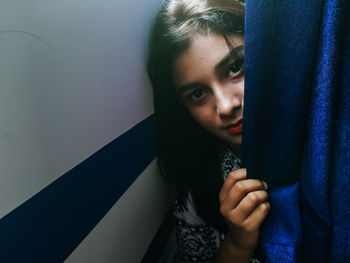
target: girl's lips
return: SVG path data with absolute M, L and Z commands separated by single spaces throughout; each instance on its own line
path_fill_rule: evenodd
M 234 124 L 228 125 L 226 128 L 228 132 L 228 133 L 233 134 L 238 134 L 242 133 L 242 120 L 239 121 Z

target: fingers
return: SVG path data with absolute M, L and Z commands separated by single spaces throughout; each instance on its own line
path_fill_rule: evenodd
M 222 187 L 219 195 L 220 203 L 220 211 L 229 223 L 230 222 L 232 227 L 246 231 L 253 232 L 257 231 L 261 223 L 269 212 L 270 206 L 268 202 L 267 184 L 261 180 L 253 179 L 246 179 L 246 169 L 238 169 L 238 170 L 231 172 L 225 181 Z
M 248 179 L 246 180 L 242 180 L 237 182 L 229 189 L 221 203 L 221 208 L 223 211 L 227 211 L 235 209 L 236 207 L 241 201 L 244 198 L 249 194 L 249 198 L 255 198 L 255 195 L 251 193 L 257 191 L 262 190 L 266 190 L 267 188 L 267 184 L 259 180 L 253 179 Z
M 231 213 L 233 214 L 232 217 L 235 217 L 237 221 L 241 222 L 247 219 L 255 210 L 261 204 L 267 201 L 268 199 L 268 194 L 267 192 L 263 190 L 258 190 L 260 191 L 256 191 L 250 192 L 245 196 Z
M 263 220 L 264 220 L 268 213 L 270 209 L 270 204 L 267 202 L 263 202 L 255 208 L 252 212 L 246 219 L 243 223 L 245 229 L 250 232 L 254 232 L 258 230 Z
M 236 183 L 241 180 L 246 179 L 246 169 L 240 169 L 230 172 L 226 179 L 227 180 L 225 180 L 220 192 L 219 197 L 220 202 L 221 202 L 226 198 L 227 194 Z

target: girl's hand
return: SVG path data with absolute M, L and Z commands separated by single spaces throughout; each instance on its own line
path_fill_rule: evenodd
M 235 250 L 239 250 L 250 255 L 255 249 L 258 239 L 260 225 L 267 215 L 271 205 L 267 202 L 268 196 L 266 191 L 267 187 L 266 183 L 262 181 L 254 179 L 246 179 L 246 169 L 239 169 L 230 173 L 225 181 L 219 194 L 220 204 L 220 211 L 227 223 L 229 231 L 228 232 L 227 241 Z

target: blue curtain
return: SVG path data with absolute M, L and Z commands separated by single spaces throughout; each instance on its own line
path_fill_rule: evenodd
M 246 0 L 245 63 L 245 102 L 243 130 L 243 160 L 248 171 L 248 177 L 266 180 L 270 187 L 270 196 L 271 210 L 261 229 L 258 257 L 264 262 L 350 262 L 350 6 L 349 0 Z

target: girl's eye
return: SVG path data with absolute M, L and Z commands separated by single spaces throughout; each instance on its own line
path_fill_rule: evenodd
M 238 76 L 242 73 L 243 67 L 243 61 L 241 60 L 239 61 L 237 61 L 231 65 L 230 66 L 228 69 L 227 74 L 228 77 L 233 77 Z
M 189 99 L 193 101 L 197 101 L 202 99 L 204 95 L 205 94 L 203 90 L 199 89 L 194 90 L 191 94 L 190 92 Z

